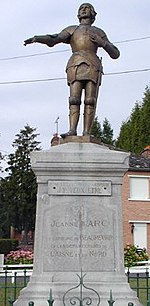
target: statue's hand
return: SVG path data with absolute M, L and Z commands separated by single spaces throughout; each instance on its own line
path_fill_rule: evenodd
M 102 39 L 99 35 L 95 34 L 91 33 L 93 34 L 90 34 L 90 40 L 95 43 L 100 47 L 105 47 L 106 43 L 106 41 Z
M 27 46 L 25 45 L 30 44 L 36 42 L 35 36 L 33 37 L 28 39 L 24 41 L 24 45 Z

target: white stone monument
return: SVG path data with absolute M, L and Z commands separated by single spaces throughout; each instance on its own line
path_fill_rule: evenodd
M 115 306 L 127 306 L 128 302 L 132 302 L 136 305 L 140 305 L 135 293 L 130 289 L 124 272 L 123 253 L 122 217 L 121 194 L 122 177 L 128 168 L 128 154 L 121 151 L 112 150 L 108 147 L 103 145 L 92 143 L 89 136 L 80 137 L 73 136 L 68 138 L 71 142 L 60 144 L 47 151 L 35 152 L 31 156 L 32 167 L 37 177 L 38 186 L 37 205 L 35 240 L 35 257 L 33 274 L 28 284 L 27 288 L 23 289 L 19 298 L 14 304 L 16 306 L 27 306 L 29 301 L 34 301 L 34 306 L 46 306 L 51 287 L 54 299 L 54 306 L 63 306 L 63 296 L 67 290 L 76 285 L 78 281 L 76 273 L 80 274 L 81 270 L 86 274 L 84 281 L 87 286 L 92 288 L 99 293 L 101 300 L 101 305 L 105 306 L 108 305 L 110 290 L 112 290 L 115 302 Z

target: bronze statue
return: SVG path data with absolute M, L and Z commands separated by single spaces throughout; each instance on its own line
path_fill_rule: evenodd
M 82 91 L 85 90 L 84 107 L 84 124 L 83 135 L 89 135 L 92 124 L 94 119 L 98 94 L 99 86 L 101 85 L 101 81 L 103 70 L 101 61 L 96 54 L 99 47 L 104 49 L 109 54 L 111 58 L 116 59 L 119 57 L 120 53 L 118 49 L 109 41 L 104 31 L 94 26 L 91 26 L 95 20 L 96 13 L 93 6 L 88 3 L 83 3 L 79 8 L 78 13 L 79 25 L 73 25 L 63 29 L 60 33 L 51 35 L 35 36 L 24 41 L 25 45 L 36 42 L 45 44 L 51 47 L 59 43 L 63 43 L 70 44 L 72 49 L 72 55 L 67 64 L 66 70 L 67 76 L 67 82 L 70 87 L 69 108 L 70 128 L 68 132 L 61 135 L 62 139 L 70 135 L 77 135 L 77 126 L 79 121 L 81 100 Z

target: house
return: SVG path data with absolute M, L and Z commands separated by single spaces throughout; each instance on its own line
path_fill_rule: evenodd
M 150 146 L 147 146 L 141 154 L 140 156 L 133 155 L 131 154 L 129 158 L 129 169 L 124 176 L 123 180 L 122 189 L 122 194 L 123 216 L 123 227 L 124 247 L 127 244 L 134 244 L 135 246 L 139 246 L 139 248 L 146 248 L 149 255 L 150 255 Z

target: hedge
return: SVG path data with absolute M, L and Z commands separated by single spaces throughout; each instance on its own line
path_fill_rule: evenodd
M 14 239 L 0 239 L 0 254 L 4 254 L 5 255 L 9 253 L 10 251 L 15 250 L 17 249 L 18 245 L 18 240 Z

